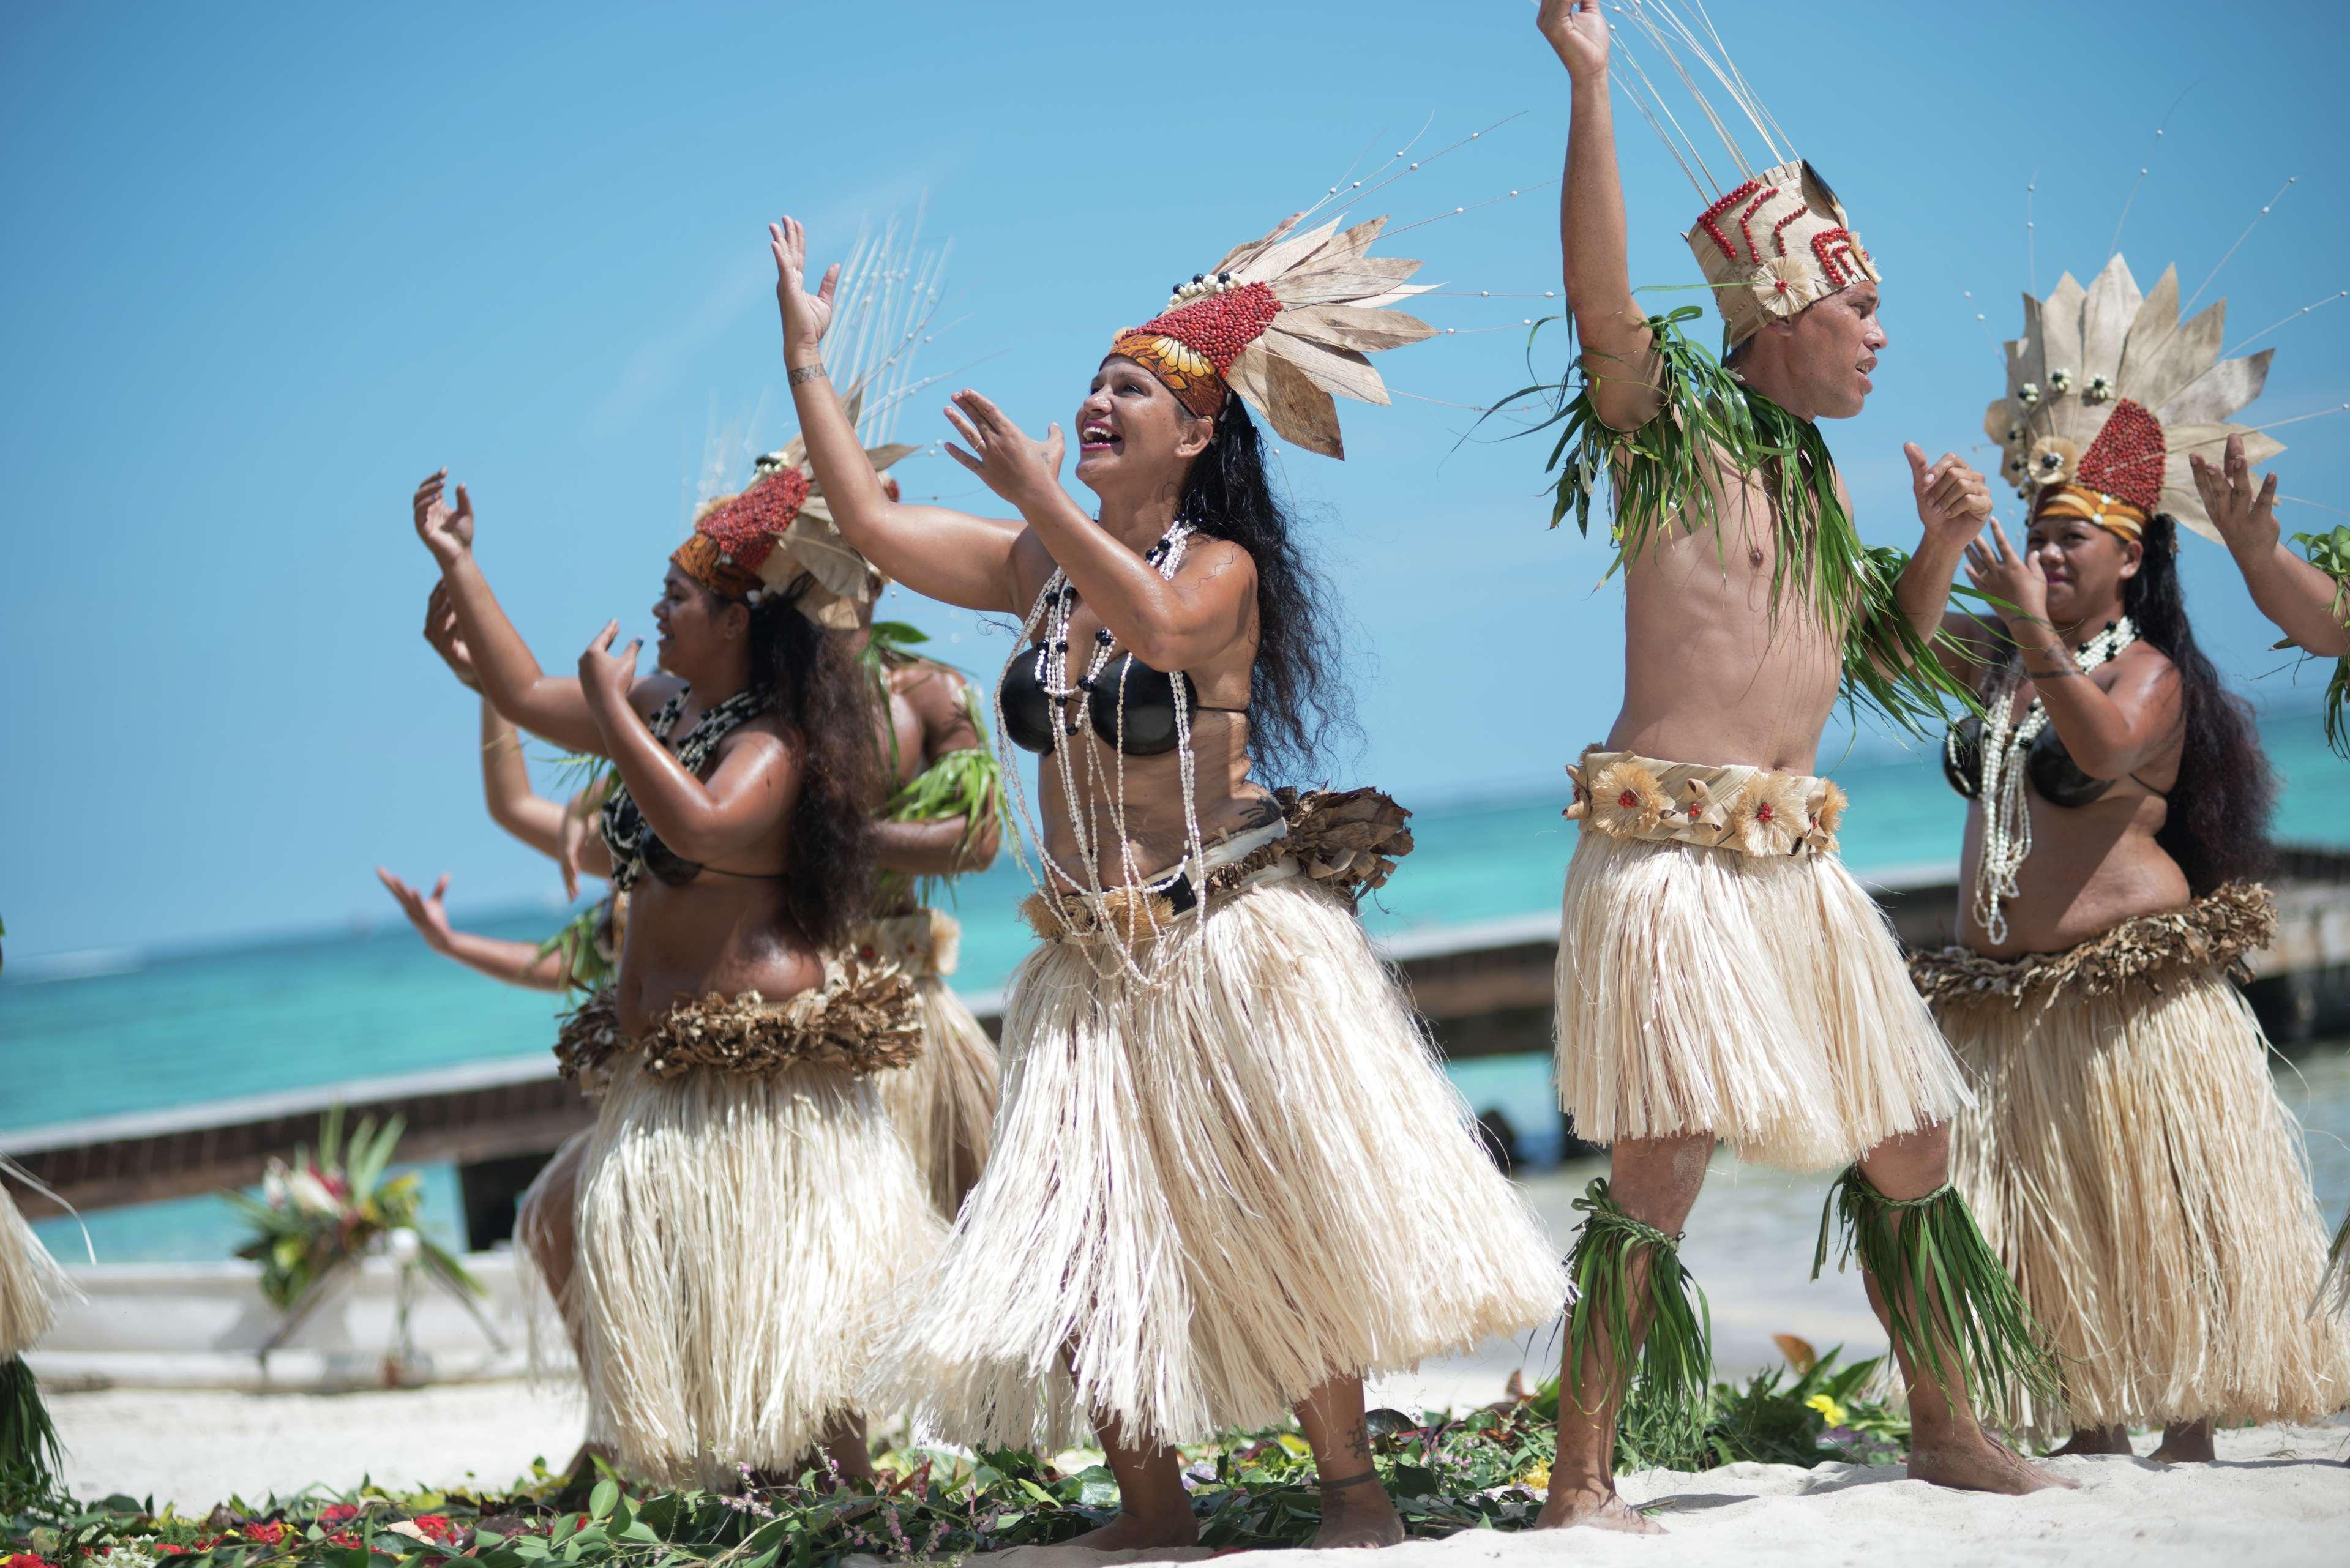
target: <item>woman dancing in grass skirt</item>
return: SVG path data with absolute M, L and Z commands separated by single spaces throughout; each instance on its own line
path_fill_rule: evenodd
M 1251 781 L 1257 762 L 1304 763 L 1332 696 L 1326 638 L 1243 396 L 1301 445 L 1338 453 L 1329 366 L 1357 393 L 1378 385 L 1360 353 L 1427 335 L 1424 325 L 1386 311 L 1413 265 L 1364 254 L 1379 223 L 1276 233 L 1237 250 L 1155 321 L 1119 337 L 1079 408 L 1077 477 L 1101 498 L 1097 521 L 1059 489 L 1060 434 L 1033 441 L 974 393 L 950 413 L 972 452 L 951 451 L 1022 514 L 1007 522 L 892 501 L 871 474 L 819 356 L 834 286 L 804 287 L 805 236 L 788 218 L 773 232 L 786 357 L 808 452 L 847 540 L 912 590 L 971 608 L 1024 616 L 1028 630 L 998 690 L 999 737 L 1044 756 L 1041 888 L 1025 908 L 1041 942 L 1014 979 L 1005 1018 L 1005 1079 L 992 1158 L 932 1274 L 877 1366 L 880 1396 L 913 1407 L 919 1423 L 961 1443 L 1044 1447 L 1093 1425 L 1121 1486 L 1121 1517 L 1084 1542 L 1103 1549 L 1188 1544 L 1196 1535 L 1173 1445 L 1295 1409 L 1323 1475 L 1323 1544 L 1380 1544 L 1402 1533 L 1370 1465 L 1361 1379 L 1552 1317 L 1565 1293 L 1559 1264 L 1523 1202 L 1494 1168 L 1352 908 L 1409 844 L 1401 811 L 1378 794 L 1274 794 Z
M 661 674 L 635 677 L 636 644 L 615 655 L 611 625 L 581 655 L 577 680 L 546 676 L 501 611 L 472 553 L 473 510 L 462 486 L 452 507 L 436 473 L 415 494 L 416 527 L 438 562 L 485 692 L 511 720 L 556 743 L 613 763 L 601 824 L 615 886 L 632 897 L 617 983 L 566 1023 L 557 1055 L 598 1093 L 598 1124 L 581 1158 L 574 1215 L 577 1257 L 567 1293 L 591 1398 L 626 1469 L 661 1484 L 726 1485 L 739 1470 L 789 1470 L 822 1445 L 846 1472 L 870 1474 L 855 1396 L 871 1355 L 871 1311 L 934 1249 L 941 1227 L 914 1162 L 886 1115 L 874 1075 L 911 1060 L 921 1040 L 912 989 L 898 969 L 844 950 L 852 925 L 870 909 L 872 747 L 866 692 L 844 646 L 814 619 L 833 599 L 788 545 L 809 493 L 806 474 L 776 472 L 707 514 L 672 558 L 657 606 Z
M 2275 443 L 2225 421 L 2258 392 L 2267 358 L 2219 363 L 2220 327 L 2180 327 L 2175 272 L 2144 297 L 2117 254 L 2086 291 L 2067 275 L 2010 348 L 2011 383 L 1989 423 L 2032 510 L 2020 553 L 1999 527 L 1970 551 L 1970 576 L 2004 608 L 2004 628 L 1953 617 L 1981 653 L 1985 715 L 1954 728 L 1945 749 L 1950 782 L 1969 801 L 1960 946 L 1918 956 L 1912 970 L 1981 1097 L 1956 1124 L 1957 1178 L 2059 1353 L 2057 1398 L 2017 1401 L 2032 1430 L 2071 1437 L 2062 1452 L 2128 1454 L 2130 1425 L 2163 1426 L 2157 1460 L 2211 1460 L 2214 1425 L 2321 1419 L 2350 1400 L 2350 1334 L 2308 1312 L 2327 1253 L 2300 1132 L 2271 1083 L 2268 1044 L 2231 979 L 2274 932 L 2273 899 L 2256 882 L 2273 786 L 2249 718 L 2194 642 L 2176 557 L 2181 527 L 2202 532 L 2250 491 L 2245 442 Z M 2218 494 L 2207 472 L 2224 448 L 2236 486 Z

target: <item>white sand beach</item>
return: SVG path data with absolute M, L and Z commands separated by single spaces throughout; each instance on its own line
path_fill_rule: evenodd
M 1985 1563 L 2192 1563 L 2257 1555 L 2260 1568 L 2344 1561 L 2350 1522 L 2350 1420 L 2319 1428 L 2268 1428 L 2220 1433 L 2220 1463 L 2172 1469 L 2116 1457 L 2052 1461 L 2083 1490 L 2014 1500 L 1950 1492 L 1908 1480 L 1897 1467 L 1738 1465 L 1693 1476 L 1659 1470 L 1626 1478 L 1625 1495 L 1638 1503 L 1666 1501 L 1662 1542 L 1575 1531 L 1567 1537 L 1484 1532 L 1397 1548 L 1381 1561 L 1411 1565 L 1650 1563 L 1939 1567 Z M 341 1490 L 370 1479 L 390 1487 L 500 1488 L 525 1474 L 535 1458 L 560 1466 L 580 1439 L 578 1402 L 515 1380 L 332 1395 L 119 1388 L 52 1394 L 51 1403 L 68 1449 L 67 1480 L 85 1497 L 121 1492 L 198 1509 L 236 1494 L 250 1502 L 317 1484 Z M 1794 1177 L 1741 1166 L 1724 1157 L 1691 1220 L 1684 1255 L 1711 1297 L 1721 1375 L 1732 1377 L 1779 1360 L 1769 1335 L 1784 1331 L 1856 1356 L 1879 1354 L 1884 1344 L 1854 1275 L 1807 1279 L 1825 1177 Z M 1410 1409 L 1475 1405 L 1497 1398 L 1513 1370 L 1539 1379 L 1557 1354 L 1547 1330 L 1374 1385 L 1373 1402 Z M 1573 1166 L 1534 1179 L 1527 1189 L 1562 1247 L 1578 1217 L 1571 1204 L 1598 1166 Z

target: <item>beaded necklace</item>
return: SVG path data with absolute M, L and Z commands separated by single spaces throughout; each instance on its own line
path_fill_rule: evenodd
M 650 829 L 617 770 L 601 808 L 599 826 L 612 862 L 612 886 L 623 892 L 632 888 L 644 872 Z M 768 692 L 748 687 L 704 711 L 683 739 L 672 750 L 684 770 L 696 774 L 724 739 L 768 708 Z M 647 722 L 652 736 L 666 742 L 683 708 L 689 688 L 681 687 Z
M 2049 715 L 2036 694 L 2023 713 L 2011 723 L 2017 685 L 2007 685 L 1987 709 L 1981 729 L 1981 775 L 1979 795 L 1984 808 L 1984 830 L 1973 894 L 1973 913 L 1992 945 L 2004 943 L 2009 929 L 2002 904 L 2017 896 L 2017 875 L 2033 847 L 2025 785 L 2025 759 L 2029 747 L 2049 723 Z M 2124 614 L 2073 653 L 2074 663 L 2085 675 L 2111 659 L 2138 639 L 2137 628 Z
M 1015 835 L 1014 854 L 1066 930 L 1076 933 L 1058 903 L 1062 891 L 1074 887 L 1087 902 L 1100 929 L 1110 927 L 1107 894 L 1119 890 L 1163 891 L 1200 860 L 1204 851 L 1196 809 L 1196 765 L 1191 744 L 1189 698 L 1181 680 L 1171 683 L 1187 854 L 1181 864 L 1158 882 L 1143 882 L 1143 868 L 1133 865 L 1126 809 L 1123 684 L 1119 682 L 1118 742 L 1107 748 L 1055 745 L 1050 758 L 1056 768 L 1081 867 L 1075 871 L 1054 858 L 1023 786 L 1019 755 L 1013 751 L 1002 706 L 1003 680 L 993 684 L 994 732 L 1009 794 L 1035 846 L 1044 872 L 1029 866 Z M 1034 658 L 1035 676 L 1067 736 L 1076 736 L 1085 721 L 1068 717 L 1073 701 L 1084 715 L 1103 686 L 1101 677 L 1115 655 L 1118 640 L 1106 625 L 1096 632 L 1094 648 L 1082 675 L 1070 680 L 1069 631 L 1077 593 L 1057 566 L 1024 621 L 1014 659 Z M 1172 580 L 1198 528 L 1188 516 L 1179 515 L 1144 557 L 1165 582 Z M 1106 888 L 1100 874 L 1102 835 L 1093 819 L 1106 799 L 1109 831 L 1121 848 L 1122 876 Z M 1109 944 L 1135 981 L 1151 982 L 1123 943 Z M 1195 910 L 1204 916 L 1206 902 L 1201 899 Z

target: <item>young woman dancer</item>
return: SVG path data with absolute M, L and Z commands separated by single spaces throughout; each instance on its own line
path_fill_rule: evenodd
M 1953 728 L 1944 752 L 1950 781 L 1969 801 L 1960 945 L 1916 957 L 1912 971 L 1981 1096 L 1956 1126 L 1957 1177 L 2059 1354 L 2060 1397 L 2025 1406 L 2033 1430 L 2072 1436 L 2061 1452 L 2129 1454 L 2131 1424 L 2163 1426 L 2158 1461 L 2211 1460 L 2213 1424 L 2321 1419 L 2350 1400 L 2350 1344 L 2341 1324 L 2306 1315 L 2327 1251 L 2299 1132 L 2271 1084 L 2267 1044 L 2230 975 L 2274 933 L 2273 899 L 2257 882 L 2273 785 L 2249 716 L 2195 644 L 2176 557 L 2182 527 L 2212 533 L 2192 459 L 2226 445 L 2241 471 L 2245 431 L 2223 422 L 2258 393 L 2267 358 L 2219 363 L 2220 331 L 2179 327 L 2175 271 L 2146 298 L 2117 254 L 2086 291 L 2067 275 L 2010 348 L 2011 382 L 1991 421 L 2031 512 L 2021 552 L 1997 525 L 1969 551 L 1969 576 L 2003 607 L 2004 631 L 1955 616 L 1950 628 L 1976 644 L 1985 716 Z
M 579 1168 L 572 1294 L 587 1381 L 625 1468 L 661 1483 L 728 1484 L 738 1471 L 787 1469 L 822 1443 L 847 1472 L 870 1474 L 853 1393 L 870 1356 L 867 1312 L 931 1252 L 939 1230 L 915 1165 L 888 1120 L 872 1074 L 910 1060 L 920 1043 L 911 989 L 894 967 L 837 953 L 869 900 L 872 751 L 860 679 L 839 643 L 806 615 L 830 599 L 785 544 L 808 495 L 805 474 L 774 474 L 704 517 L 672 560 L 655 609 L 662 674 L 635 676 L 636 642 L 615 655 L 612 624 L 581 655 L 577 679 L 546 676 L 503 614 L 472 552 L 473 511 L 463 489 L 444 500 L 445 472 L 427 478 L 414 497 L 415 525 L 441 569 L 484 691 L 509 719 L 557 744 L 610 760 L 616 775 L 600 816 L 615 884 L 633 899 L 616 984 L 567 1022 L 557 1054 L 598 1092 L 598 1121 Z
M 912 590 L 966 607 L 1024 616 L 1027 631 L 996 692 L 1000 736 L 1043 756 L 1042 887 L 1024 909 L 1043 940 L 1014 978 L 1005 1020 L 1005 1082 L 992 1162 L 960 1216 L 946 1255 L 886 1353 L 880 1376 L 926 1426 L 969 1443 L 1041 1447 L 1090 1420 L 1121 1486 L 1121 1517 L 1083 1542 L 1100 1550 L 1189 1543 L 1197 1534 L 1172 1446 L 1219 1426 L 1263 1424 L 1295 1408 L 1323 1477 L 1322 1545 L 1378 1545 L 1402 1530 L 1371 1469 L 1361 1378 L 1551 1316 L 1565 1294 L 1558 1264 L 1523 1201 L 1493 1168 L 1351 909 L 1409 841 L 1384 796 L 1270 794 L 1251 777 L 1260 760 L 1305 763 L 1335 692 L 1328 636 L 1241 393 L 1302 445 L 1338 453 L 1331 388 L 1383 398 L 1362 353 L 1426 336 L 1424 325 L 1376 308 L 1403 296 L 1412 264 L 1364 254 L 1379 224 L 1276 231 L 1184 286 L 1165 315 L 1118 337 L 1077 410 L 1078 476 L 1101 500 L 1097 520 L 1059 489 L 1060 432 L 1032 441 L 976 393 L 959 394 L 950 416 L 971 451 L 949 450 L 1021 514 L 1012 522 L 891 501 L 868 470 L 819 355 L 834 286 L 804 286 L 805 234 L 788 217 L 772 231 L 786 361 L 810 457 L 847 539 Z

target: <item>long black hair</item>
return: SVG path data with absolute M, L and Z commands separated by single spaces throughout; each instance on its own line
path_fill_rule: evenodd
M 789 825 L 789 849 L 783 888 L 785 913 L 817 948 L 831 948 L 845 941 L 852 926 L 869 911 L 875 867 L 868 815 L 875 785 L 868 690 L 841 640 L 815 625 L 796 607 L 806 578 L 788 592 L 769 594 L 751 611 L 751 681 L 768 694 L 768 711 L 800 736 L 799 794 Z
M 1182 486 L 1178 514 L 1207 535 L 1229 541 L 1250 554 L 1257 575 L 1258 644 L 1251 678 L 1251 745 L 1257 765 L 1269 782 L 1322 782 L 1316 773 L 1321 749 L 1333 733 L 1356 734 L 1349 693 L 1332 670 L 1334 648 L 1327 600 L 1318 575 L 1300 547 L 1289 508 L 1272 488 L 1259 432 L 1239 396 L 1227 396 L 1208 446 L 1192 462 Z
M 2157 514 L 2144 531 L 2139 571 L 2124 584 L 2123 607 L 2144 639 L 2168 655 L 2179 678 L 2183 744 L 2167 819 L 2156 841 L 2180 865 L 2194 893 L 2200 896 L 2232 879 L 2261 875 L 2270 858 L 2269 826 L 2276 794 L 2276 780 L 2260 744 L 2250 705 L 2230 691 L 2193 638 L 2176 562 L 2178 526 L 2168 514 Z

